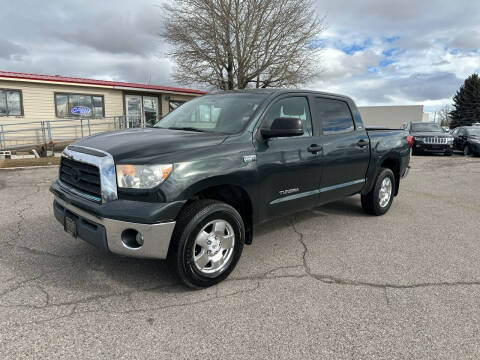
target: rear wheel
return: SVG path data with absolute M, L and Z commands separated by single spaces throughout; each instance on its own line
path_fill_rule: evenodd
M 379 216 L 385 214 L 389 209 L 393 201 L 395 190 L 395 178 L 393 173 L 390 169 L 382 168 L 379 171 L 372 189 L 369 193 L 361 196 L 361 201 L 362 207 L 366 213 Z
M 187 286 L 198 289 L 208 287 L 218 283 L 226 278 L 234 268 L 242 253 L 245 236 L 244 224 L 241 215 L 230 205 L 215 200 L 201 200 L 188 205 L 179 215 L 172 239 L 167 260 L 170 270 Z

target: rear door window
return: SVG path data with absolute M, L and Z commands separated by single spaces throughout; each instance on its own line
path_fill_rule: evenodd
M 352 115 L 347 103 L 345 101 L 323 98 L 316 98 L 315 102 L 316 110 L 322 124 L 323 135 L 329 135 L 347 133 L 354 131 L 354 123 Z

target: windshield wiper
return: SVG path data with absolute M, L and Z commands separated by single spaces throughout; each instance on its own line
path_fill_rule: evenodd
M 183 130 L 187 131 L 204 132 L 208 132 L 205 130 L 192 127 L 169 127 L 166 129 L 175 130 Z

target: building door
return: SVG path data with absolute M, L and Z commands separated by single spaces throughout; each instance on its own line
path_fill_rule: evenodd
M 159 114 L 158 97 L 152 96 L 130 95 L 125 96 L 126 111 L 127 121 L 128 127 L 136 127 L 153 126 L 157 122 L 159 118 Z
M 143 99 L 143 113 L 146 127 L 147 126 L 152 126 L 157 122 L 159 118 L 158 105 L 158 97 L 144 96 Z
M 127 127 L 131 128 L 132 127 L 140 127 L 142 123 L 142 96 L 138 95 L 125 95 L 125 103 L 127 122 Z

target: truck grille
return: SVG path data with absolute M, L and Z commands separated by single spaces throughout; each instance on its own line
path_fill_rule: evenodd
M 425 137 L 424 140 L 425 143 L 430 144 L 446 144 L 447 142 L 447 138 L 443 137 Z
M 98 167 L 66 158 L 62 156 L 61 160 L 59 177 L 61 181 L 69 187 L 85 195 L 93 200 L 97 201 L 101 201 L 101 190 L 100 175 Z

